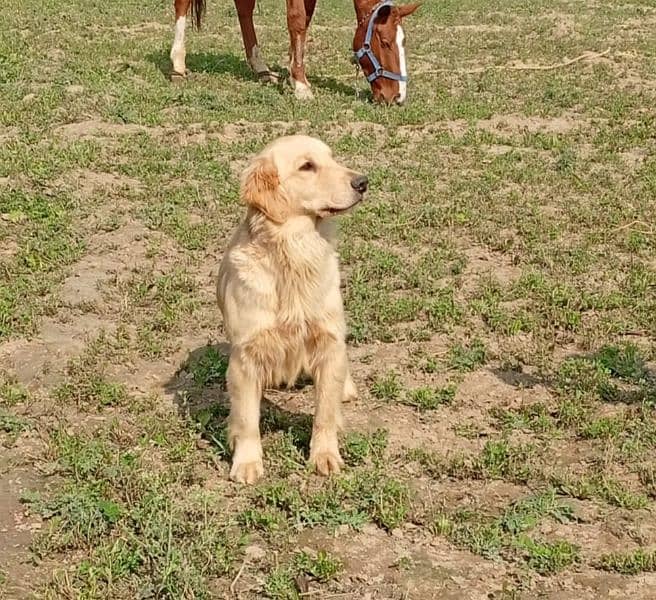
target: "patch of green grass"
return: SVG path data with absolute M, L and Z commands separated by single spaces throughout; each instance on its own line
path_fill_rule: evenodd
M 503 409 L 495 407 L 490 410 L 491 414 L 499 423 L 501 427 L 505 430 L 523 429 L 532 431 L 536 433 L 547 433 L 552 431 L 556 428 L 557 424 L 546 405 L 543 403 L 538 402 L 536 403 L 524 405 L 517 409 Z
M 621 435 L 625 428 L 625 420 L 620 417 L 603 417 L 586 422 L 581 429 L 580 434 L 583 438 L 590 439 L 614 439 Z
M 567 522 L 574 519 L 573 509 L 560 501 L 553 490 L 549 489 L 544 492 L 518 500 L 510 504 L 499 517 L 494 518 L 472 511 L 458 511 L 450 515 L 439 511 L 430 524 L 430 528 L 435 534 L 445 536 L 456 545 L 467 548 L 474 553 L 490 559 L 497 559 L 501 556 L 523 561 L 532 569 L 542 574 L 556 572 L 578 561 L 578 549 L 564 541 L 537 543 L 524 533 L 535 528 L 545 519 L 554 519 L 560 522 Z
M 531 446 L 523 445 L 513 446 L 505 440 L 487 441 L 481 454 L 474 462 L 474 469 L 487 477 L 509 479 L 514 481 L 525 482 L 530 478 L 532 470 L 531 460 L 534 450 Z
M 187 370 L 191 373 L 195 384 L 201 387 L 217 384 L 221 385 L 225 384 L 228 365 L 228 357 L 213 347 L 208 347 L 206 351 L 196 360 L 191 364 L 187 366 Z
M 12 378 L 4 377 L 0 374 L 0 401 L 7 406 L 13 406 L 19 403 L 28 400 L 30 396 L 28 390 L 22 385 L 14 381 Z
M 8 260 L 2 259 L 0 274 L 0 339 L 7 338 L 13 335 L 33 333 L 40 317 L 54 306 L 56 299 L 53 288 L 62 276 L 62 269 L 80 256 L 84 245 L 72 224 L 72 213 L 75 207 L 70 199 L 59 196 L 53 198 L 42 193 L 2 188 L 0 192 L 0 220 L 3 224 L 0 240 L 4 237 L 4 228 L 8 226 L 10 238 L 16 240 L 18 247 L 16 253 Z
M 602 347 L 597 353 L 595 359 L 603 368 L 607 369 L 611 376 L 617 377 L 634 381 L 642 381 L 648 373 L 645 366 L 645 361 L 638 347 L 633 344 L 625 344 L 620 346 L 610 345 Z
M 290 567 L 277 567 L 268 573 L 263 585 L 263 590 L 267 598 L 274 600 L 300 600 L 299 592 L 293 577 Z
M 345 524 L 357 528 L 368 522 L 372 522 L 385 529 L 390 530 L 400 525 L 408 515 L 410 494 L 407 486 L 398 480 L 388 477 L 378 470 L 352 472 L 338 478 L 333 478 L 324 483 L 322 487 L 312 493 L 301 494 L 299 490 L 282 481 L 258 487 L 255 497 L 256 506 L 265 509 L 276 508 L 283 512 L 292 526 L 301 527 L 312 527 L 320 525 L 332 528 Z
M 77 550 L 80 558 L 68 567 L 68 575 L 64 578 L 55 576 L 47 589 L 56 596 L 66 586 L 82 596 L 94 593 L 108 598 L 117 594 L 133 598 L 145 585 L 159 597 L 208 597 L 212 580 L 227 573 L 240 551 L 242 540 L 238 532 L 232 531 L 215 493 L 198 490 L 189 463 L 170 464 L 158 469 L 144 460 L 143 451 L 122 450 L 115 445 L 116 434 L 90 436 L 72 435 L 62 431 L 53 439 L 53 452 L 67 481 L 46 498 L 29 493 L 22 499 L 46 520 L 47 527 L 33 542 L 33 551 L 41 557 L 51 556 L 56 552 Z
M 450 385 L 440 388 L 433 388 L 427 387 L 417 388 L 408 392 L 403 398 L 401 402 L 406 405 L 414 407 L 421 411 L 434 410 L 440 406 L 451 404 L 454 400 L 457 389 L 455 385 Z
M 616 552 L 602 555 L 598 562 L 598 567 L 606 571 L 616 572 L 627 575 L 634 575 L 645 572 L 652 572 L 656 571 L 656 550 L 648 551 L 641 548 L 631 552 Z
M 383 429 L 379 429 L 369 434 L 365 434 L 357 432 L 350 432 L 344 437 L 342 445 L 342 456 L 347 465 L 354 466 L 362 465 L 369 461 L 376 465 L 380 464 L 383 459 L 388 443 L 388 431 Z
M 449 350 L 448 359 L 449 368 L 462 372 L 466 372 L 473 371 L 487 362 L 487 353 L 484 345 L 481 340 L 476 339 L 467 344 L 456 344 Z
M 602 474 L 596 474 L 580 476 L 562 475 L 557 473 L 550 475 L 549 481 L 562 493 L 577 498 L 583 499 L 598 498 L 614 506 L 634 510 L 646 507 L 649 501 L 645 494 L 632 490 L 617 480 Z
M 109 382 L 102 376 L 94 373 L 85 375 L 79 379 L 62 383 L 55 391 L 55 396 L 59 401 L 75 403 L 79 405 L 85 404 L 96 405 L 100 407 L 117 406 L 126 400 L 128 396 L 127 390 L 123 384 L 119 382 Z
M 370 390 L 371 394 L 377 399 L 386 401 L 387 402 L 392 402 L 396 400 L 400 397 L 402 389 L 398 374 L 394 371 L 390 371 L 377 377 L 371 385 Z
M 325 583 L 335 578 L 338 573 L 344 568 L 341 560 L 324 550 L 319 550 L 315 555 L 311 555 L 304 551 L 298 553 L 295 557 L 294 562 L 296 569 L 310 576 L 318 582 Z
M 580 554 L 579 547 L 565 540 L 560 540 L 553 542 L 543 542 L 537 541 L 522 535 L 517 541 L 517 545 L 524 553 L 524 559 L 529 567 L 541 575 L 547 575 L 556 573 L 580 561 Z

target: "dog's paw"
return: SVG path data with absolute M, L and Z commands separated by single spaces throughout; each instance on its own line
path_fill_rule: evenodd
M 263 463 L 261 459 L 249 462 L 233 462 L 230 473 L 230 479 L 236 482 L 244 484 L 253 484 L 263 475 L 264 471 Z
M 320 451 L 310 456 L 310 461 L 314 466 L 318 474 L 324 476 L 328 476 L 332 474 L 338 474 L 344 464 L 342 459 L 338 452 L 337 453 L 329 451 Z

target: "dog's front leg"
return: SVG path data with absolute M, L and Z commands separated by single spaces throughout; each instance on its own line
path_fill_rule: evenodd
M 262 449 L 259 430 L 260 404 L 262 392 L 262 384 L 259 377 L 260 373 L 256 364 L 244 348 L 234 348 L 231 353 L 227 375 L 227 385 L 231 403 L 229 422 L 229 442 L 233 451 L 232 465 L 229 477 L 236 482 L 251 484 L 256 482 L 263 474 Z
M 338 473 L 343 462 L 339 453 L 338 440 L 338 430 L 341 426 L 341 403 L 343 398 L 347 373 L 347 359 L 345 342 L 336 340 L 331 334 L 323 333 L 314 340 L 310 364 L 312 376 L 315 384 L 316 402 L 311 441 L 310 446 L 310 461 L 315 467 L 319 474 L 326 476 L 332 473 Z

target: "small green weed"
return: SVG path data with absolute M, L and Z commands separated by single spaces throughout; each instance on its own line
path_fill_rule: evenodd
M 454 384 L 441 388 L 433 388 L 427 387 L 417 388 L 408 392 L 402 399 L 402 403 L 416 408 L 421 411 L 434 410 L 440 406 L 451 404 L 454 400 L 457 388 Z
M 390 371 L 379 377 L 371 384 L 370 391 L 375 398 L 389 402 L 395 401 L 399 398 L 402 389 L 398 374 L 394 371 Z
M 485 363 L 487 359 L 487 353 L 484 345 L 482 341 L 476 339 L 466 345 L 457 344 L 449 350 L 448 359 L 449 368 L 462 372 L 466 372 L 473 371 L 477 368 Z
M 580 561 L 580 550 L 576 545 L 564 540 L 560 540 L 553 542 L 539 542 L 525 536 L 521 536 L 516 543 L 518 548 L 524 552 L 524 558 L 529 567 L 542 575 L 547 575 L 556 573 Z

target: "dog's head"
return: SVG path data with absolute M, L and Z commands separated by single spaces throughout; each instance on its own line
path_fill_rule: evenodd
M 246 204 L 261 212 L 271 221 L 281 224 L 293 217 L 304 215 L 325 218 L 347 211 L 361 201 L 368 185 L 367 177 L 336 163 L 330 148 L 318 139 L 299 135 L 278 138 L 257 155 L 243 173 L 241 185 L 241 195 Z

